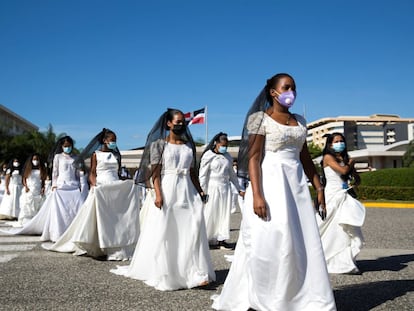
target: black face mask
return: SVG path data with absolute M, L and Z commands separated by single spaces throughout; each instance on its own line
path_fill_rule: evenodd
M 182 135 L 185 131 L 186 130 L 185 125 L 181 124 L 175 124 L 177 125 L 173 125 L 172 132 L 177 135 Z

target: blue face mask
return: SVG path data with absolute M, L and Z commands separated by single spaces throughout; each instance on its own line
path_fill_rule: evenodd
M 68 146 L 70 147 L 63 147 L 63 152 L 68 154 L 71 153 L 72 149 L 72 147 Z
M 227 152 L 227 147 L 225 146 L 219 146 L 218 151 L 219 153 L 223 154 Z
M 332 144 L 332 148 L 335 152 L 339 153 L 343 151 L 345 148 L 345 142 L 337 142 Z
M 116 142 L 110 141 L 112 142 L 107 143 L 107 147 L 112 150 L 116 149 L 117 145 Z

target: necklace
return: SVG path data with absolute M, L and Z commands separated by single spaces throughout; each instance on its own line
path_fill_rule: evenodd
M 291 114 L 289 113 L 287 117 L 286 124 L 286 125 L 290 125 L 289 124 L 291 118 Z

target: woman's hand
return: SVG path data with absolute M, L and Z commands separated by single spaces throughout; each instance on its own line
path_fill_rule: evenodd
M 30 191 L 31 190 L 27 187 L 25 187 L 25 189 L 26 193 Z
M 239 194 L 243 199 L 245 195 L 245 191 L 239 191 Z
M 161 196 L 157 195 L 156 196 L 154 203 L 157 208 L 161 209 L 163 204 L 163 200 Z
M 267 220 L 267 213 L 266 206 L 266 202 L 262 196 L 255 196 L 253 200 L 253 205 L 254 213 L 260 218 L 264 220 Z
M 203 203 L 206 204 L 208 200 L 209 196 L 207 193 L 206 195 L 203 191 L 199 193 L 200 196 Z
M 325 199 L 324 193 L 324 189 L 322 187 L 321 190 L 317 190 L 317 196 L 318 210 L 319 208 L 318 212 L 321 217 L 322 220 L 325 220 L 327 215 Z

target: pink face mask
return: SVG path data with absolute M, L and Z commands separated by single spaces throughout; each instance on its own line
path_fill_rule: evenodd
M 293 106 L 296 96 L 296 91 L 287 91 L 277 95 L 279 96 L 277 98 L 277 99 L 280 104 L 285 107 L 289 108 L 292 106 Z

